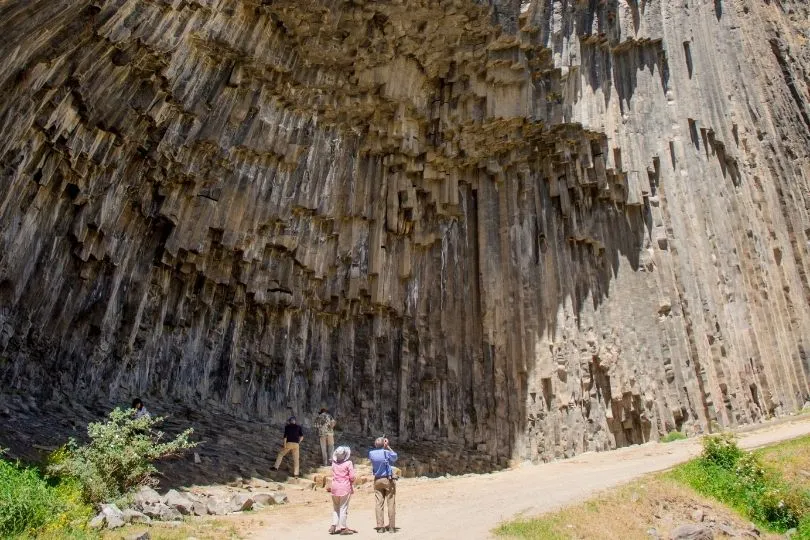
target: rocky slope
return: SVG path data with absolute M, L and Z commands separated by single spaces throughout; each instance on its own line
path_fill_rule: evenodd
M 592 0 L 388 1 L 336 0 L 0 0 L 0 378 L 6 403 L 26 403 L 24 415 L 67 400 L 104 404 L 141 395 L 165 410 L 177 405 L 276 425 L 292 411 L 306 418 L 328 403 L 348 431 L 363 435 L 385 432 L 402 442 L 444 441 L 488 455 L 496 467 L 510 458 L 545 459 L 654 439 L 672 429 L 700 431 L 796 410 L 808 397 L 810 315 L 808 185 L 810 178 L 810 61 L 808 9 L 801 0 Z

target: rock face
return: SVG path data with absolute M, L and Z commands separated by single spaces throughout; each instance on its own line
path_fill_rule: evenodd
M 536 0 L 445 1 L 163 0 L 12 0 L 0 4 L 0 363 L 1 388 L 47 400 L 125 400 L 141 394 L 155 402 L 179 401 L 205 412 L 281 423 L 291 410 L 305 417 L 328 403 L 346 429 L 368 435 L 386 432 L 401 441 L 450 441 L 492 456 L 494 465 L 515 458 L 546 459 L 646 441 L 675 428 L 695 432 L 797 410 L 808 397 L 810 117 L 808 8 L 802 1 L 702 0 L 683 2 Z

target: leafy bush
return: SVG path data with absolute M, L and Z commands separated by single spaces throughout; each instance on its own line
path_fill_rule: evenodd
M 688 438 L 684 434 L 678 431 L 673 431 L 668 433 L 660 439 L 661 442 L 666 443 L 672 442 L 678 440 L 682 440 Z
M 50 534 L 62 538 L 75 535 L 81 531 L 93 512 L 92 507 L 83 503 L 79 486 L 74 481 L 58 482 L 44 478 L 36 468 L 27 468 L 0 459 L 0 537 L 4 538 L 28 535 Z
M 701 457 L 676 468 L 672 473 L 675 478 L 701 493 L 712 497 L 731 506 L 744 515 L 766 528 L 782 532 L 798 526 L 803 517 L 810 513 L 810 496 L 800 490 L 794 489 L 783 481 L 779 475 L 764 468 L 757 455 L 740 450 L 731 434 L 704 438 L 704 450 Z
M 120 497 L 139 485 L 155 485 L 156 481 L 153 475 L 157 471 L 152 462 L 158 459 L 179 454 L 197 444 L 188 440 L 193 431 L 189 428 L 172 440 L 163 443 L 164 434 L 152 428 L 163 421 L 163 417 L 148 417 L 134 418 L 134 411 L 117 408 L 111 412 L 105 422 L 92 423 L 88 425 L 89 444 L 80 445 L 73 439 L 52 455 L 48 469 L 51 474 L 76 479 L 81 485 L 85 500 L 97 504 L 113 500 Z
M 718 465 L 728 470 L 734 470 L 737 462 L 744 453 L 736 444 L 736 437 L 731 433 L 725 433 L 718 435 L 704 438 L 703 443 L 703 458 Z

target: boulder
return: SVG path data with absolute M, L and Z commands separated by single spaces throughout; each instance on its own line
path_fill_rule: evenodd
M 151 522 L 151 519 L 146 515 L 136 510 L 132 509 L 124 509 L 123 512 L 124 521 L 127 523 L 143 523 L 147 524 Z
M 685 524 L 677 527 L 670 532 L 670 540 L 714 540 L 714 535 L 711 529 L 705 525 L 695 524 Z
M 252 496 L 254 502 L 259 503 L 263 505 L 276 505 L 288 503 L 288 499 L 285 493 L 281 492 L 270 492 L 268 493 L 257 493 Z
M 136 507 L 141 507 L 145 504 L 154 504 L 162 501 L 162 498 L 159 493 L 150 487 L 146 486 L 142 486 L 135 494 L 133 498 L 133 502 Z
M 124 526 L 126 524 L 123 513 L 115 504 L 106 504 L 101 506 L 101 512 L 104 516 L 107 528 L 112 529 Z
M 163 503 L 170 507 L 174 508 L 183 515 L 188 515 L 193 513 L 193 502 L 190 498 L 176 490 L 172 489 L 164 496 Z
M 104 527 L 105 523 L 105 516 L 103 513 L 99 513 L 93 518 L 92 518 L 88 524 L 89 529 L 100 529 Z
M 234 512 L 250 510 L 254 504 L 254 500 L 251 496 L 244 493 L 236 493 L 230 500 L 230 512 Z
M 230 512 L 230 501 L 226 501 L 215 497 L 211 497 L 207 502 L 206 507 L 208 514 L 213 515 L 224 515 Z
M 142 509 L 144 514 L 150 517 L 150 518 L 162 521 L 173 521 L 182 519 L 182 514 L 176 509 L 161 502 L 144 505 Z
M 197 500 L 193 502 L 192 513 L 196 516 L 203 516 L 208 514 L 207 507 L 207 501 Z

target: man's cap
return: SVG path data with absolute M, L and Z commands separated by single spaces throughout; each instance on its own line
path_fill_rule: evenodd
M 291 422 L 296 421 L 296 417 L 294 416 L 290 416 L 292 417 L 289 417 L 287 421 L 289 422 L 287 423 Z

